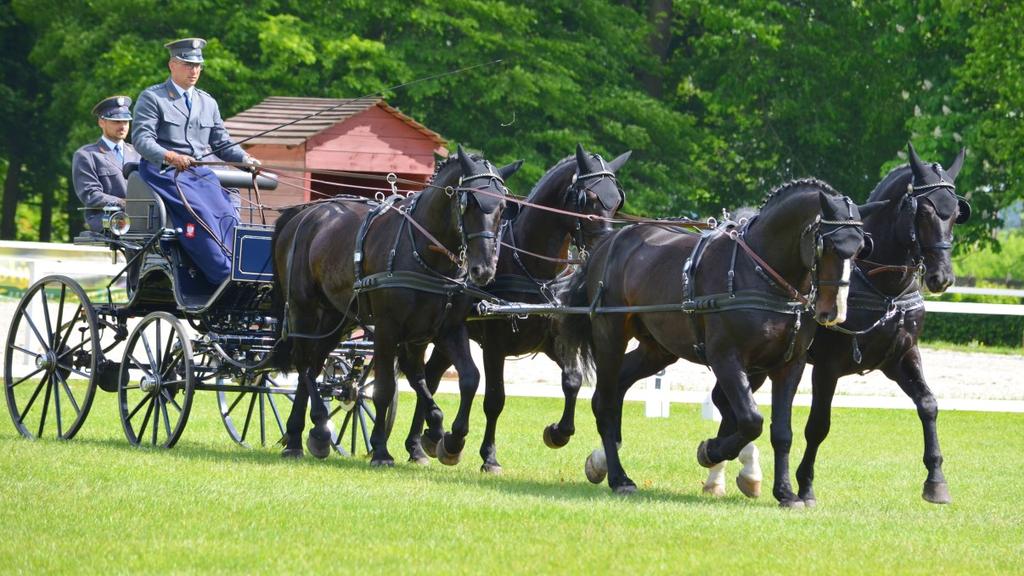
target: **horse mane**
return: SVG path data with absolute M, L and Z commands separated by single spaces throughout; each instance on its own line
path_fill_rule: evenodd
M 552 181 L 562 177 L 562 173 L 568 165 L 575 163 L 575 154 L 566 157 L 560 160 L 541 177 L 531 190 L 526 199 L 528 201 L 534 201 L 541 191 L 546 190 Z
M 825 181 L 812 177 L 807 177 L 786 182 L 772 190 L 765 198 L 760 207 L 762 212 L 778 203 L 780 199 L 786 197 L 795 190 L 807 186 L 811 186 L 819 189 L 829 195 L 837 198 L 843 195 Z
M 454 164 L 457 164 L 457 154 L 449 154 L 447 157 L 435 164 L 435 168 L 433 173 L 427 181 L 427 184 L 433 184 L 443 170 L 447 169 Z M 475 161 L 485 160 L 482 156 L 474 153 L 469 153 L 470 158 L 471 158 Z
M 892 169 L 875 187 L 868 197 L 868 201 L 872 201 L 898 198 L 906 192 L 906 186 L 896 186 L 895 182 L 900 179 L 905 177 L 910 174 L 910 164 L 903 164 Z

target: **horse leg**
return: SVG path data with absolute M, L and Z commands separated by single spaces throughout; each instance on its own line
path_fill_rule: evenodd
M 503 373 L 505 360 L 504 351 L 497 346 L 492 345 L 483 347 L 485 379 L 484 410 L 486 417 L 486 423 L 484 435 L 480 450 L 480 455 L 483 460 L 481 471 L 498 474 L 502 473 L 502 468 L 496 457 L 496 425 L 504 406 L 506 397 L 504 386 Z
M 816 505 L 816 498 L 813 490 L 814 466 L 819 448 L 829 433 L 831 421 L 831 405 L 835 392 L 839 374 L 828 366 L 824 358 L 814 366 L 812 374 L 812 398 L 810 412 L 804 433 L 807 446 L 796 473 L 798 485 L 798 496 L 804 502 L 805 506 L 812 507 Z
M 302 435 L 305 424 L 305 417 L 309 396 L 307 387 L 301 383 L 297 387 L 292 405 L 286 424 L 285 447 L 281 455 L 285 458 L 301 458 L 304 453 L 302 446 Z
M 743 466 L 736 480 L 737 486 L 744 495 L 750 498 L 759 498 L 761 490 L 762 474 L 759 462 L 759 452 L 756 445 L 752 442 L 744 446 L 737 457 Z M 733 434 L 736 430 L 736 420 L 728 399 L 717 382 L 711 393 L 712 401 L 722 417 L 719 427 L 718 437 L 724 437 Z M 728 460 L 724 460 L 709 468 L 708 476 L 703 487 L 703 493 L 716 497 L 725 496 L 725 474 Z M 766 375 L 758 374 L 750 377 L 752 391 L 756 391 L 764 382 Z
M 641 339 L 638 347 L 624 356 L 619 375 L 616 399 L 620 406 L 624 404 L 625 396 L 634 384 L 640 380 L 654 375 L 678 359 L 665 351 L 655 342 Z M 621 421 L 621 410 L 616 425 L 616 436 L 620 449 L 622 444 Z
M 454 465 L 459 462 L 469 428 L 469 418 L 475 394 L 479 384 L 480 375 L 470 353 L 468 333 L 464 323 L 450 332 L 441 342 L 446 355 L 451 359 L 459 376 L 460 402 L 458 412 L 451 425 L 451 431 L 445 434 L 437 448 L 438 458 L 443 464 Z
M 436 448 L 439 438 L 431 439 L 423 436 L 423 427 L 425 422 L 427 407 L 427 403 L 421 400 L 421 396 L 417 394 L 417 400 L 409 433 L 404 444 L 409 454 L 409 462 L 424 465 L 429 464 L 429 457 L 436 457 Z M 424 368 L 425 386 L 432 396 L 437 390 L 440 380 L 447 368 L 451 366 L 451 362 L 439 347 L 434 347 L 433 351 Z
M 807 360 L 802 357 L 788 363 L 772 374 L 772 413 L 770 431 L 775 463 L 774 471 L 773 494 L 781 506 L 786 508 L 803 507 L 804 503 L 792 490 L 789 469 L 789 454 L 792 444 L 792 403 Z
M 320 371 L 320 368 L 309 368 L 299 374 L 300 384 L 305 389 L 310 400 L 310 419 L 313 425 L 308 433 L 306 445 L 312 455 L 320 459 L 327 458 L 330 454 L 332 446 L 332 435 L 328 425 L 329 416 L 326 404 L 321 397 L 317 389 L 316 378 Z
M 939 504 L 951 503 L 951 496 L 942 469 L 943 457 L 940 450 L 936 423 L 938 412 L 937 402 L 924 379 L 918 347 L 914 345 L 899 360 L 883 367 L 884 373 L 891 379 L 895 380 L 903 391 L 914 401 L 921 421 L 924 437 L 924 455 L 923 459 L 928 475 L 923 487 L 922 497 L 929 502 Z
M 373 393 L 373 400 L 376 417 L 373 422 L 370 440 L 372 452 L 370 465 L 376 467 L 389 467 L 394 465 L 394 460 L 387 448 L 388 432 L 386 424 L 389 415 L 388 411 L 393 409 L 392 402 L 396 388 L 395 361 L 397 345 L 391 337 L 388 330 L 384 330 L 379 327 L 374 335 L 374 349 L 375 377 Z
M 718 384 L 727 399 L 735 420 L 735 430 L 724 437 L 720 436 L 700 442 L 697 452 L 697 461 L 704 467 L 709 468 L 721 461 L 735 459 L 746 445 L 760 436 L 763 428 L 763 418 L 758 411 L 747 376 L 740 361 L 734 354 L 714 361 L 710 366 L 718 379 Z
M 626 344 L 625 326 L 620 318 L 614 316 L 606 318 L 596 317 L 593 322 L 594 359 L 597 365 L 595 392 L 591 402 L 598 430 L 601 436 L 603 449 L 595 450 L 588 458 L 586 467 L 588 479 L 598 484 L 604 477 L 600 472 L 607 471 L 608 485 L 616 494 L 629 494 L 636 491 L 636 485 L 627 475 L 621 463 L 618 452 L 622 404 L 618 393 L 619 377 L 624 360 L 624 351 Z
M 574 420 L 577 396 L 582 383 L 582 374 L 579 369 L 570 367 L 563 361 L 557 351 L 556 347 L 552 345 L 545 352 L 561 368 L 561 381 L 564 398 L 563 412 L 559 422 L 551 424 L 544 428 L 543 437 L 545 445 L 551 448 L 555 449 L 566 446 L 575 432 L 575 424 Z

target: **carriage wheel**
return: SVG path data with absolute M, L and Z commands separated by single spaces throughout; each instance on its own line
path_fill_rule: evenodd
M 77 282 L 64 276 L 47 276 L 32 285 L 19 303 L 12 318 L 5 350 L 4 371 L 6 401 L 13 421 L 20 434 L 28 438 L 45 437 L 48 432 L 63 440 L 71 439 L 80 429 L 90 410 L 96 387 L 93 377 L 97 366 L 97 356 L 101 349 L 95 312 L 86 294 Z
M 264 447 L 282 442 L 286 434 L 286 422 L 293 401 L 296 383 L 288 379 L 287 375 L 279 372 L 264 372 L 244 377 L 241 385 L 258 386 L 261 391 L 228 391 L 218 390 L 217 395 L 221 417 L 229 435 L 234 441 L 243 446 L 249 447 L 256 443 Z
M 195 382 L 194 378 L 192 350 L 188 334 L 179 320 L 167 312 L 153 312 L 145 317 L 127 339 L 118 385 L 119 412 L 125 435 L 132 445 L 145 443 L 166 448 L 172 447 L 179 439 L 186 425 L 192 404 Z
M 373 405 L 374 380 L 370 379 L 373 372 L 373 360 L 370 360 L 362 371 L 359 381 L 341 393 L 325 399 L 329 415 L 329 425 L 332 435 L 332 443 L 337 451 L 345 457 L 371 453 L 370 436 L 376 417 Z M 389 413 L 385 423 L 387 435 L 391 435 L 397 411 L 398 391 L 397 385 Z M 335 365 L 340 377 L 346 376 L 353 366 L 348 359 L 340 359 Z

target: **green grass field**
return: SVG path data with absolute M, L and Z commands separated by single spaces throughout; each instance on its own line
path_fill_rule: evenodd
M 597 439 L 588 403 L 578 409 L 579 433 L 568 446 L 555 452 L 542 444 L 540 431 L 561 412 L 556 400 L 509 398 L 499 429 L 499 456 L 506 474 L 496 477 L 480 475 L 477 448 L 482 430 L 482 407 L 476 405 L 470 442 L 459 467 L 404 465 L 385 470 L 371 469 L 363 459 L 283 461 L 274 449 L 247 450 L 233 445 L 223 430 L 212 393 L 198 396 L 190 425 L 178 447 L 168 451 L 127 447 L 116 416 L 114 397 L 99 391 L 89 422 L 72 442 L 26 441 L 17 436 L 6 415 L 0 429 L 0 521 L 3 527 L 0 573 L 401 573 L 426 574 L 551 573 L 621 574 L 1021 573 L 1024 569 L 1024 415 L 944 412 L 938 420 L 953 504 L 939 507 L 922 501 L 921 427 L 914 411 L 837 410 L 817 468 L 817 509 L 781 511 L 770 494 L 771 454 L 768 438 L 759 439 L 766 479 L 763 498 L 747 501 L 731 483 L 738 466 L 730 468 L 729 496 L 715 501 L 700 495 L 704 472 L 693 458 L 697 441 L 713 433 L 714 424 L 700 419 L 698 406 L 673 405 L 671 419 L 645 419 L 642 404 L 627 404 L 623 457 L 641 493 L 624 499 L 586 481 L 582 465 Z M 413 397 L 404 394 L 390 449 L 399 461 Z M 456 397 L 439 397 L 446 414 L 454 416 Z M 801 428 L 807 411 L 797 410 Z

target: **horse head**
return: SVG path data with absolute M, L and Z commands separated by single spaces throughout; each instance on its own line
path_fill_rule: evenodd
M 877 202 L 870 205 L 858 206 L 845 196 L 827 194 L 823 191 L 819 191 L 820 216 L 801 239 L 801 257 L 805 265 L 811 270 L 814 289 L 813 307 L 815 320 L 825 326 L 840 324 L 846 320 L 847 302 L 853 258 L 866 249 L 862 217 L 879 207 Z
M 629 158 L 632 151 L 628 151 L 607 163 L 599 154 L 586 152 L 579 142 L 575 154 L 576 168 L 566 198 L 568 210 L 585 216 L 578 219 L 577 229 L 582 237 L 575 239 L 580 249 L 591 249 L 598 240 L 613 228 L 610 219 L 620 209 L 625 200 L 625 194 L 618 182 L 616 174 Z M 591 219 L 586 216 L 597 216 Z
M 488 284 L 494 278 L 499 251 L 499 228 L 502 222 L 501 215 L 506 205 L 507 188 L 504 181 L 522 166 L 522 160 L 497 169 L 486 159 L 467 154 L 460 145 L 457 149 L 457 156 L 462 175 L 454 191 L 458 196 L 455 210 L 465 253 L 465 260 L 470 280 L 480 286 Z
M 926 163 L 921 160 L 911 143 L 907 143 L 913 180 L 901 200 L 895 224 L 902 233 L 898 238 L 909 248 L 917 251 L 925 266 L 925 283 L 929 291 L 939 293 L 945 291 L 954 281 L 951 258 L 954 225 L 966 222 L 970 218 L 971 208 L 966 199 L 956 194 L 955 180 L 963 164 L 966 150 L 962 149 L 946 171 L 939 163 Z

